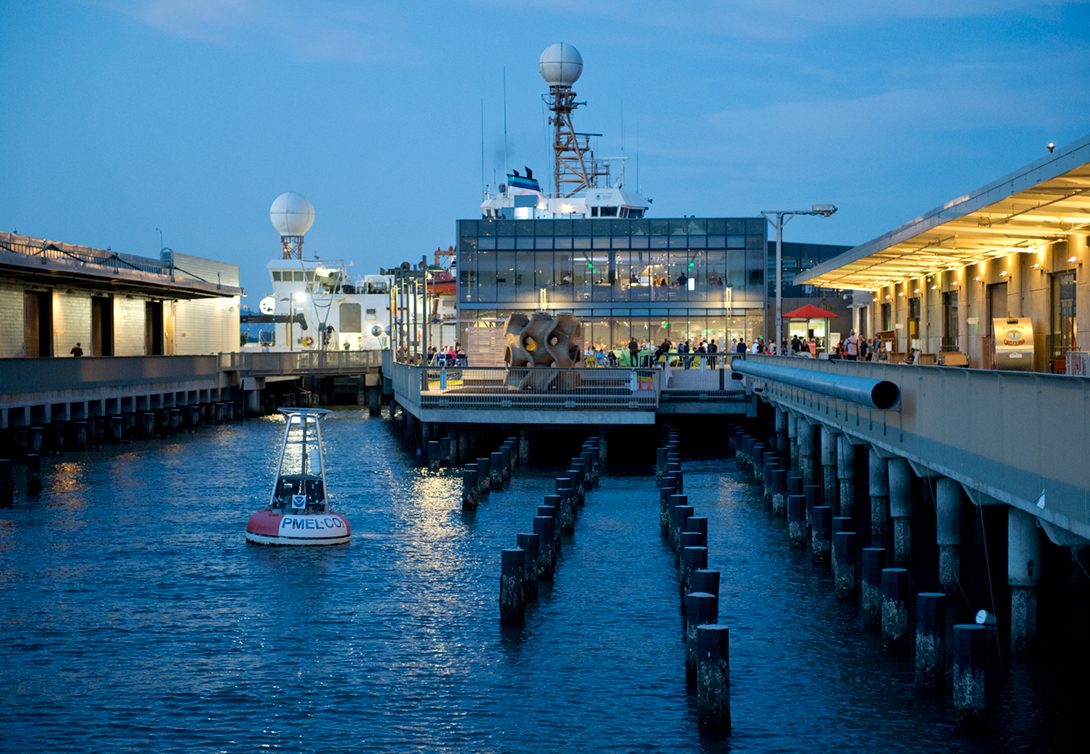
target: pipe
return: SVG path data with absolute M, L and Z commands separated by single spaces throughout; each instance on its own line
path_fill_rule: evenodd
M 900 396 L 899 388 L 894 382 L 852 376 L 828 374 L 807 369 L 757 363 L 735 359 L 730 366 L 733 371 L 759 379 L 782 383 L 881 410 L 891 409 L 898 404 Z

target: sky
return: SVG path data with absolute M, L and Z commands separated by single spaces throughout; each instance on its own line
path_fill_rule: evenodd
M 840 0 L 722 0 L 718 2 L 469 0 L 378 2 L 367 0 L 8 0 L 0 5 L 0 230 L 157 258 L 161 247 L 238 264 L 251 305 L 270 287 L 264 265 L 281 254 L 279 239 L 268 218 L 269 205 L 281 192 L 296 191 L 312 199 L 317 216 L 303 248 L 307 256 L 353 261 L 353 274 L 373 273 L 457 243 L 455 220 L 478 217 L 484 188 L 503 181 L 505 142 L 508 167 L 549 175 L 551 154 L 538 57 L 553 42 L 572 43 L 584 58 L 575 122 L 577 130 L 604 134 L 595 145 L 599 156 L 627 156 L 626 182 L 654 200 L 649 217 L 756 217 L 761 211 L 806 209 L 816 202 L 837 205 L 834 217 L 795 217 L 785 229 L 785 241 L 858 245 L 1045 155 L 1048 142 L 1065 145 L 1090 133 L 1090 0 Z

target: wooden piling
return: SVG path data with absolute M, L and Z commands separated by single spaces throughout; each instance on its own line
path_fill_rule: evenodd
M 500 610 L 500 621 L 504 624 L 520 624 L 524 622 L 525 604 L 524 574 L 525 570 L 525 551 L 520 548 L 502 550 L 501 559 L 501 573 L 499 602 Z
M 731 731 L 729 655 L 729 628 L 714 624 L 704 624 L 697 627 L 697 709 L 698 725 L 701 730 L 723 733 Z
M 924 592 L 917 594 L 915 657 L 915 684 L 917 688 L 926 689 L 940 688 L 944 685 L 945 669 L 946 601 L 946 594 L 937 592 Z
M 957 724 L 967 730 L 979 732 L 987 729 L 986 688 L 986 626 L 971 624 L 960 624 L 953 627 L 953 705 Z
M 40 454 L 28 453 L 26 457 L 26 465 L 27 485 L 28 495 L 35 496 L 42 491 Z
M 477 509 L 479 500 L 478 477 L 478 471 L 475 464 L 467 464 L 463 470 L 462 509 L 465 511 L 473 511 Z
M 718 617 L 718 598 L 714 595 L 702 592 L 686 594 L 685 629 L 684 636 L 686 649 L 685 658 L 685 673 L 687 683 L 697 684 L 697 630 L 700 625 L 713 624 L 717 623 Z
M 863 624 L 867 626 L 881 626 L 882 584 L 882 572 L 886 566 L 886 550 L 882 548 L 863 548 L 862 553 L 861 607 Z
M 908 652 L 908 625 L 907 608 L 908 586 L 908 570 L 901 568 L 885 568 L 882 572 L 882 596 L 881 619 L 882 645 L 885 652 L 892 654 L 903 654 Z
M 518 533 L 517 542 L 519 548 L 525 551 L 524 562 L 524 580 L 525 598 L 530 599 L 536 599 L 538 595 L 539 564 L 540 556 L 540 536 L 535 533 Z

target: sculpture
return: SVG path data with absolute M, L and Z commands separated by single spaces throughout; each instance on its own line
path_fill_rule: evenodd
M 563 372 L 554 370 L 572 368 L 580 363 L 580 343 L 582 332 L 581 325 L 573 314 L 562 314 L 554 317 L 545 312 L 537 311 L 530 317 L 522 313 L 512 313 L 504 326 L 507 342 L 504 359 L 508 369 L 504 385 L 522 390 L 533 390 L 542 391 L 552 389 L 564 390 L 577 387 L 581 381 L 578 371 Z M 550 370 L 534 369 L 551 366 Z

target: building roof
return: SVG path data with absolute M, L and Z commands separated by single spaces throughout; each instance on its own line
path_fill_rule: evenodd
M 809 304 L 781 316 L 786 319 L 822 319 L 839 318 L 837 314 L 823 309 L 814 305 Z
M 1090 136 L 1087 136 L 979 189 L 952 200 L 887 233 L 797 275 L 793 283 L 845 289 L 874 290 L 901 280 L 975 263 L 1016 252 L 1035 253 L 1075 232 L 1085 233 L 1090 224 Z

